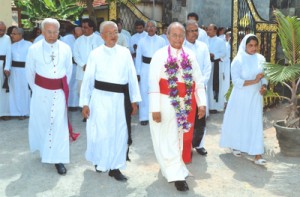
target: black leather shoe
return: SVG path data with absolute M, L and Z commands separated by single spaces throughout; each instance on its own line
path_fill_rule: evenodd
M 185 191 L 189 190 L 188 183 L 187 185 L 186 181 L 175 181 L 175 186 L 178 191 Z
M 197 153 L 200 153 L 198 154 L 205 156 L 203 155 L 207 155 L 207 152 L 205 148 L 204 147 L 200 148 L 198 148 L 200 149 L 196 148 Z
M 83 118 L 82 122 L 86 122 L 88 120 L 85 118 Z
M 144 126 L 148 125 L 148 121 L 142 121 L 139 123 L 143 126 Z
M 55 165 L 55 166 L 57 170 L 58 174 L 63 175 L 64 175 L 68 172 L 67 171 L 64 165 L 65 164 L 60 163 L 56 164 Z
M 216 110 L 209 110 L 209 113 L 212 114 L 217 114 L 219 112 Z
M 99 173 L 103 173 L 101 172 L 103 171 L 97 170 L 97 165 L 95 165 L 95 171 Z
M 127 181 L 127 178 L 121 173 L 119 169 L 114 169 L 116 170 L 110 170 L 109 172 L 109 176 L 113 177 L 118 181 L 122 181 L 123 182 Z

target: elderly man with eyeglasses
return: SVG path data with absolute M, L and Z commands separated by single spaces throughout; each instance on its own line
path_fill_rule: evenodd
M 116 44 L 118 40 L 118 33 L 117 24 L 111 21 L 106 21 L 100 24 L 100 34 L 104 41 L 104 45 L 102 45 L 91 52 L 87 62 L 87 67 L 83 78 L 80 96 L 80 106 L 83 107 L 82 113 L 83 117 L 87 119 L 86 131 L 87 135 L 87 149 L 85 155 L 87 160 L 93 163 L 97 172 L 104 172 L 109 171 L 108 175 L 115 178 L 118 181 L 126 181 L 127 177 L 122 174 L 120 170 L 125 169 L 128 137 L 128 128 L 126 116 L 129 110 L 133 116 L 137 111 L 137 103 L 141 100 L 136 73 L 131 55 L 129 49 L 120 45 Z
M 67 171 L 64 164 L 70 162 L 69 139 L 69 133 L 73 140 L 75 140 L 77 136 L 73 135 L 71 126 L 68 121 L 67 114 L 68 93 L 69 93 L 68 85 L 71 78 L 72 70 L 72 53 L 70 47 L 66 44 L 58 40 L 60 23 L 55 19 L 47 18 L 43 20 L 41 25 L 44 38 L 31 46 L 29 49 L 25 65 L 27 80 L 32 91 L 32 96 L 31 100 L 29 124 L 29 142 L 31 151 L 39 151 L 42 163 L 46 163 L 55 164 L 58 174 L 65 175 Z
M 193 125 L 195 117 L 200 118 L 204 117 L 206 108 L 206 100 L 203 79 L 201 72 L 194 53 L 183 45 L 185 37 L 185 29 L 182 24 L 175 22 L 168 27 L 167 34 L 170 45 L 162 48 L 155 53 L 150 64 L 149 81 L 149 96 L 150 106 L 149 104 L 150 115 L 149 120 L 150 124 L 150 128 L 155 154 L 161 169 L 162 175 L 166 178 L 168 182 L 174 182 L 175 186 L 178 191 L 185 191 L 189 190 L 186 179 L 189 174 L 184 162 L 189 162 L 192 147 Z M 198 108 L 198 112 L 196 115 L 196 108 Z M 183 150 L 185 153 L 182 155 Z

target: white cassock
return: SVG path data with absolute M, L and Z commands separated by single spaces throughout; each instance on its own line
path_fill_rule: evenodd
M 68 106 L 71 107 L 78 107 L 79 105 L 79 96 L 77 88 L 78 86 L 76 78 L 76 72 L 77 66 L 73 61 L 73 64 L 72 75 L 69 84 L 69 95 Z M 75 38 L 73 34 L 68 34 L 61 38 L 61 41 L 69 45 L 69 46 L 72 50 L 75 42 Z
M 4 76 L 3 69 L 4 61 L 0 59 L 0 117 L 3 116 L 8 116 L 10 115 L 9 106 L 9 93 L 6 92 L 6 89 L 3 89 L 2 86 L 4 82 Z M 1 37 L 0 38 L 0 56 L 5 56 L 6 58 L 5 68 L 6 70 L 10 70 L 11 64 L 11 41 L 9 36 L 5 35 Z
M 159 36 L 155 34 L 156 35 L 150 36 L 148 35 L 144 37 L 139 41 L 136 56 L 136 65 L 137 75 L 140 75 L 140 88 L 142 99 L 142 100 L 139 104 L 139 120 L 142 121 L 148 121 L 149 115 L 149 103 L 148 94 L 149 70 L 150 62 L 148 63 L 143 62 L 143 57 L 150 58 L 152 58 L 153 54 L 158 50 L 163 47 L 166 46 L 165 40 Z
M 127 38 L 125 34 L 119 33 L 118 35 L 118 39 L 117 44 L 123 46 L 127 48 L 129 47 L 129 45 L 127 41 Z
M 199 27 L 198 28 L 198 40 L 204 42 L 208 47 L 209 45 L 209 37 L 206 32 L 206 31 Z
M 166 75 L 164 66 L 168 57 L 168 45 L 155 53 L 153 57 L 150 65 L 149 88 L 150 111 L 149 116 L 150 129 L 152 138 L 155 155 L 160 166 L 162 174 L 167 180 L 169 182 L 180 180 L 185 180 L 189 173 L 182 159 L 183 133 L 179 133 L 178 130 L 175 111 L 171 104 L 169 96 L 164 94 L 160 94 L 160 88 L 159 83 L 160 79 L 168 79 L 168 76 Z M 183 48 L 185 53 L 189 55 L 189 58 L 192 63 L 192 73 L 193 79 L 196 83 L 196 89 L 195 94 L 198 107 L 199 106 L 206 106 L 206 100 L 203 79 L 201 72 L 193 52 L 187 48 Z M 153 121 L 152 116 L 152 112 L 161 112 L 161 122 L 159 123 Z M 171 53 L 173 57 L 182 52 L 171 47 Z M 178 75 L 178 81 L 183 82 L 181 75 Z M 181 59 L 180 54 L 178 58 Z M 182 98 L 179 99 L 183 102 Z
M 29 116 L 30 108 L 30 92 L 27 80 L 26 78 L 25 63 L 29 47 L 33 44 L 32 43 L 23 39 L 19 41 L 12 44 L 12 61 L 10 77 L 9 83 L 10 91 L 10 97 L 9 101 L 10 107 L 10 112 L 11 116 Z
M 183 45 L 193 51 L 196 56 L 197 62 L 200 68 L 201 74 L 202 74 L 205 88 L 207 89 L 207 85 L 210 78 L 211 72 L 211 66 L 209 50 L 207 46 L 204 42 L 197 40 L 196 40 L 194 44 L 189 42 L 186 39 Z M 206 130 L 205 128 L 204 134 L 198 148 L 200 148 L 204 147 L 205 136 L 206 134 Z M 206 117 L 209 116 L 209 108 L 207 104 L 206 107 Z M 206 94 L 206 100 L 208 100 L 208 94 Z
M 129 45 L 131 37 L 131 36 L 130 32 L 124 29 L 122 29 L 120 33 L 125 36 L 126 41 L 127 45 Z
M 231 49 L 230 42 L 226 42 L 226 55 L 222 60 L 222 71 L 223 75 L 222 82 L 222 94 L 220 95 L 225 95 L 227 93 L 230 86 L 230 63 Z M 225 102 L 227 102 L 226 98 L 225 97 Z
M 159 36 L 162 37 L 165 41 L 167 46 L 168 44 L 169 46 L 169 41 L 166 34 L 163 34 Z
M 261 55 L 257 53 L 253 55 L 250 55 L 245 52 L 246 48 L 246 39 L 253 34 L 248 34 L 242 41 L 237 55 L 232 62 L 231 68 L 231 72 L 233 87 L 224 116 L 222 127 L 220 142 L 220 147 L 226 147 L 238 150 L 242 152 L 246 152 L 250 155 L 259 155 L 264 153 L 263 130 L 263 96 L 258 92 L 263 84 L 267 84 L 267 80 L 263 77 L 260 82 L 252 85 L 244 86 L 245 80 L 254 80 L 257 74 L 262 73 L 265 61 L 265 58 Z
M 134 45 L 136 45 L 137 47 L 139 40 L 140 42 L 140 39 L 146 36 L 147 36 L 147 32 L 143 31 L 142 33 L 135 33 L 135 34 L 131 36 L 129 50 L 130 48 L 130 52 L 133 54 L 136 53 L 136 49 L 134 49 Z M 134 63 L 136 67 L 136 58 L 134 58 Z
M 74 59 L 77 64 L 76 77 L 77 80 L 81 81 L 83 78 L 84 73 L 83 68 L 87 63 L 88 58 L 91 51 L 104 43 L 103 39 L 98 35 L 94 33 L 92 35 L 88 36 L 83 35 L 76 39 L 75 44 L 74 42 L 73 55 Z
M 72 53 L 69 46 L 59 40 L 52 44 L 47 43 L 44 39 L 30 46 L 26 62 L 26 69 L 27 79 L 32 91 L 32 95 L 30 108 L 29 131 L 29 142 L 31 151 L 39 151 L 43 163 L 69 163 L 69 133 L 67 115 L 67 107 L 64 93 L 62 89 L 52 90 L 43 88 L 35 84 L 35 75 L 36 73 L 46 78 L 57 79 L 67 76 L 68 83 L 72 74 Z M 54 54 L 54 60 L 50 57 Z
M 214 63 L 212 61 L 211 66 L 212 64 L 211 71 L 211 76 L 208 82 L 207 92 L 208 94 L 209 102 L 208 107 L 209 105 L 209 110 L 212 110 L 223 111 L 224 107 L 225 98 L 222 94 L 222 83 L 223 77 L 222 68 L 223 64 L 220 60 L 219 65 L 219 85 L 218 102 L 214 99 L 213 84 L 213 83 Z M 224 58 L 226 55 L 226 49 L 225 42 L 220 38 L 216 36 L 209 38 L 209 52 L 213 54 L 214 54 L 214 58 L 215 60 Z
M 33 42 L 34 43 L 36 43 L 41 40 L 45 38 L 44 37 L 43 34 L 41 34 L 35 38 Z
M 124 102 L 124 94 L 110 91 L 101 90 L 94 88 L 95 80 L 103 82 L 123 85 L 128 84 L 131 103 L 141 101 L 137 78 L 130 51 L 126 48 L 116 44 L 112 49 L 104 45 L 101 46 L 92 51 L 89 57 L 87 64 L 88 65 L 83 79 L 80 97 L 80 106 L 89 106 L 90 111 L 90 115 L 87 121 L 86 129 L 87 135 L 87 149 L 85 155 L 87 160 L 96 165 L 98 170 L 105 171 L 112 169 L 120 169 L 125 168 L 128 135 L 125 115 Z

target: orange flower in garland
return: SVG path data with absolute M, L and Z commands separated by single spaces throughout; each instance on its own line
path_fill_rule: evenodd
M 183 74 L 182 77 L 184 81 L 184 83 L 186 87 L 186 94 L 184 98 L 184 101 L 183 108 L 180 104 L 180 98 L 179 98 L 177 85 L 178 79 L 177 77 L 179 66 L 177 62 L 177 58 L 176 57 L 172 57 L 170 50 L 170 45 L 168 48 L 168 57 L 167 61 L 165 65 L 166 70 L 165 73 L 166 73 L 168 77 L 169 91 L 170 89 L 169 96 L 171 100 L 171 104 L 174 108 L 176 113 L 177 124 L 179 131 L 187 132 L 191 127 L 191 123 L 189 122 L 188 122 L 187 118 L 191 110 L 192 98 L 192 87 L 193 83 L 192 74 L 192 68 L 191 63 L 188 57 L 188 54 L 185 53 L 183 49 L 182 49 L 180 66 L 183 70 Z

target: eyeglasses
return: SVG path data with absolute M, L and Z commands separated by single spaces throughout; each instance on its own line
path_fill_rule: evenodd
M 9 35 L 20 35 L 20 33 L 12 33 Z
M 198 32 L 198 29 L 193 29 L 195 30 L 187 30 L 188 33 L 193 33 Z
M 5 32 L 7 30 L 5 29 L 0 29 L 0 32 Z
M 183 34 L 171 34 L 170 37 L 177 39 L 177 38 L 182 39 L 186 38 L 185 37 L 185 35 Z
M 146 28 L 151 29 L 157 28 L 154 26 L 146 26 Z
M 58 35 L 59 33 L 59 31 L 46 31 L 45 33 L 48 35 Z
M 108 36 L 108 37 L 112 37 L 118 35 L 118 31 L 114 31 L 116 32 L 104 32 L 102 33 Z

